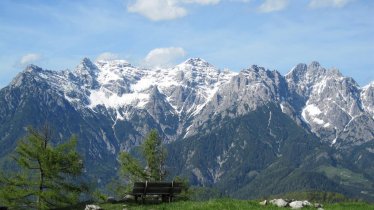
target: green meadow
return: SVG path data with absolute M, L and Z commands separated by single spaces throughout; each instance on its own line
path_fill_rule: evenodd
M 282 208 L 270 205 L 263 206 L 259 204 L 259 201 L 251 200 L 245 200 L 223 199 L 214 199 L 207 201 L 181 201 L 169 203 L 152 204 L 150 203 L 142 204 L 128 203 L 106 204 L 95 204 L 106 210 L 125 210 L 123 209 L 132 210 L 258 210 L 263 210 L 265 209 L 272 210 L 291 209 L 289 208 Z M 342 203 L 323 204 L 323 209 L 328 210 L 374 210 L 374 205 L 372 204 L 361 202 L 340 202 Z M 79 206 L 74 209 L 84 209 L 84 206 Z M 304 208 L 302 209 L 315 209 L 317 208 Z

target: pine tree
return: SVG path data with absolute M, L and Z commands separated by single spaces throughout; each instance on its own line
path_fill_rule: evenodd
M 51 130 L 46 126 L 42 132 L 29 128 L 27 136 L 19 141 L 16 149 L 16 153 L 14 158 L 19 167 L 19 171 L 12 173 L 2 174 L 0 181 L 0 197 L 5 205 L 18 209 L 48 209 L 70 205 L 76 203 L 80 194 L 84 189 L 76 179 L 82 172 L 83 166 L 82 161 L 79 155 L 76 151 L 77 138 L 73 136 L 65 143 L 54 146 L 51 145 Z
M 166 151 L 162 145 L 162 141 L 158 134 L 157 130 L 152 129 L 141 146 L 141 153 L 144 159 L 146 165 L 144 169 L 140 162 L 133 158 L 130 154 L 126 152 L 121 152 L 120 157 L 121 171 L 123 176 L 128 179 L 129 182 L 142 181 L 161 181 L 165 179 L 166 173 L 165 167 Z
M 165 178 L 166 172 L 165 167 L 166 151 L 162 145 L 162 141 L 157 132 L 158 131 L 154 129 L 150 131 L 150 132 L 142 145 L 142 153 L 145 159 L 147 165 L 146 168 L 147 173 L 150 181 L 161 181 Z

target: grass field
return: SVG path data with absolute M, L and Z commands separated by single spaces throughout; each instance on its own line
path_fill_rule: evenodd
M 218 199 L 216 200 L 211 200 L 202 202 L 192 201 L 182 201 L 170 203 L 154 204 L 127 204 L 123 203 L 113 204 L 97 204 L 105 210 L 121 210 L 125 209 L 130 210 L 258 210 L 262 210 L 266 209 L 271 210 L 276 210 L 287 209 L 285 208 L 281 208 L 269 205 L 265 206 L 258 205 L 258 201 L 239 200 L 227 199 Z M 347 203 L 325 204 L 323 208 L 326 210 L 374 210 L 374 205 L 361 202 L 355 202 L 351 203 Z M 315 208 L 302 208 L 305 209 L 317 209 Z

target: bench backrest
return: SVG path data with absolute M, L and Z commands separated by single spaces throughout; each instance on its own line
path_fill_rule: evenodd
M 133 194 L 176 194 L 181 193 L 182 189 L 182 184 L 177 182 L 135 182 L 134 185 L 133 190 Z

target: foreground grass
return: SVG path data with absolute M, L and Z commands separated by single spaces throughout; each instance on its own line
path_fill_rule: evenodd
M 361 210 L 374 210 L 374 204 L 370 204 L 361 202 L 355 202 L 351 203 L 338 203 L 327 205 L 325 205 L 324 209 L 327 210 L 341 210 L 339 209 L 346 210 L 356 210 L 354 209 Z
M 285 208 L 281 208 L 269 205 L 265 206 L 258 205 L 258 201 L 239 200 L 227 199 L 218 199 L 216 200 L 211 200 L 203 202 L 191 201 L 182 201 L 170 203 L 152 204 L 126 204 L 122 203 L 118 204 L 98 204 L 105 210 L 121 210 L 125 209 L 130 210 L 218 210 L 262 210 L 266 209 L 271 210 L 276 210 L 287 209 Z M 324 209 L 327 210 L 374 210 L 374 205 L 360 202 L 354 202 L 352 203 L 344 203 L 328 204 L 324 205 Z M 305 209 L 317 209 L 315 208 L 302 208 Z

